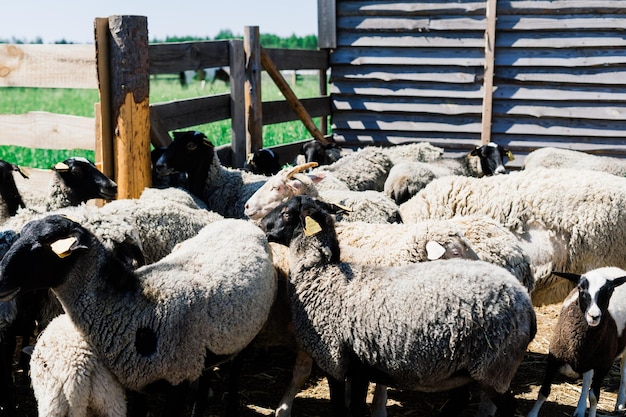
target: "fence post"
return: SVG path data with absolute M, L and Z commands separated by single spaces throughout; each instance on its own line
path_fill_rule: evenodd
M 491 133 L 493 106 L 493 82 L 495 66 L 495 47 L 496 25 L 496 16 L 497 0 L 487 0 L 486 13 L 486 19 L 487 25 L 485 31 L 485 51 L 484 72 L 483 93 L 482 122 L 481 143 L 484 144 L 491 142 Z
M 235 155 L 234 163 L 241 164 L 235 166 L 243 168 L 247 154 L 263 147 L 262 128 L 262 107 L 261 84 L 261 51 L 259 30 L 259 26 L 248 26 L 244 28 L 245 73 L 245 88 L 246 126 L 247 132 L 245 153 L 242 155 Z
M 118 184 L 118 198 L 138 198 L 145 187 L 151 186 L 149 82 L 149 59 L 147 18 L 143 16 L 110 16 L 108 20 L 110 37 L 109 44 L 111 113 L 115 179 Z
M 231 110 L 231 159 L 227 162 L 232 166 L 242 166 L 245 161 L 246 149 L 246 138 L 247 134 L 246 123 L 245 90 L 245 54 L 242 40 L 230 40 L 229 45 L 230 85 L 230 90 L 231 102 L 230 106 Z M 241 156 L 235 164 L 236 155 Z

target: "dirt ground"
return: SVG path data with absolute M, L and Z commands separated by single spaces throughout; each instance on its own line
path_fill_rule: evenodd
M 257 352 L 245 362 L 241 379 L 240 396 L 241 400 L 240 417 L 271 416 L 290 378 L 294 355 L 287 350 L 275 349 L 263 352 Z M 559 304 L 537 308 L 538 332 L 536 337 L 529 347 L 525 360 L 518 371 L 512 385 L 513 392 L 518 401 L 517 416 L 525 416 L 534 403 L 543 377 L 546 357 L 550 335 L 560 309 Z M 389 417 L 406 416 L 416 416 L 427 417 L 434 416 L 446 400 L 445 394 L 426 394 L 390 389 L 387 409 Z M 329 415 L 329 398 L 327 385 L 319 370 L 315 370 L 304 390 L 299 393 L 294 403 L 293 417 L 312 417 Z M 575 408 L 580 392 L 580 381 L 568 379 L 560 375 L 553 385 L 550 397 L 541 410 L 540 415 L 547 417 L 571 416 Z M 616 361 L 610 374 L 604 382 L 598 408 L 598 415 L 624 415 L 613 412 L 619 385 L 619 365 Z M 36 408 L 25 375 L 18 373 L 17 379 L 20 407 L 18 417 L 36 417 Z M 223 403 L 218 400 L 223 394 L 219 382 L 214 387 L 214 398 L 205 416 L 217 417 L 222 415 Z M 479 399 L 476 392 L 469 407 L 461 416 L 471 416 L 475 414 Z

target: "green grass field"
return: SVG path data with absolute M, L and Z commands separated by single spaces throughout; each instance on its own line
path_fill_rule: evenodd
M 98 90 L 28 88 L 20 87 L 7 87 L 1 89 L 0 114 L 22 114 L 32 111 L 39 111 L 88 117 L 94 117 L 94 105 L 99 99 Z M 150 102 L 155 103 L 229 92 L 229 86 L 223 82 L 207 83 L 204 89 L 200 90 L 200 82 L 195 80 L 186 88 L 181 87 L 177 76 L 162 75 L 150 80 Z M 0 146 L 0 158 L 19 165 L 37 168 L 48 168 L 57 162 L 71 156 L 83 156 L 93 160 L 95 154 L 91 151 L 66 151 L 34 149 L 12 146 Z M 263 126 L 264 147 L 288 143 L 312 137 L 300 121 L 284 123 Z M 229 143 L 231 138 L 230 119 L 205 125 L 188 127 L 203 132 L 217 146 Z M 317 76 L 305 75 L 294 85 L 288 80 L 297 97 L 302 98 L 319 96 L 319 82 Z M 282 94 L 269 77 L 264 72 L 261 89 L 263 101 L 283 100 Z M 320 118 L 314 120 L 319 129 Z

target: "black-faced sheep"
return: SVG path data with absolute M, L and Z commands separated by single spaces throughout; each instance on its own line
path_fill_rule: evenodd
M 274 151 L 268 148 L 261 148 L 250 154 L 248 156 L 245 169 L 253 173 L 268 176 L 276 174 L 281 168 L 279 157 Z
M 399 267 L 379 267 L 340 262 L 339 246 L 330 214 L 331 206 L 307 196 L 298 196 L 276 208 L 260 222 L 270 240 L 290 247 L 290 292 L 295 334 L 299 344 L 328 375 L 331 389 L 331 403 L 335 415 L 343 415 L 345 405 L 344 382 L 349 375 L 351 382 L 351 405 L 354 415 L 366 415 L 365 395 L 368 383 L 372 381 L 408 389 L 430 391 L 455 389 L 476 381 L 484 388 L 502 416 L 514 416 L 515 401 L 509 390 L 510 383 L 536 330 L 535 314 L 527 291 L 510 273 L 499 267 L 480 261 L 454 260 L 436 261 Z M 443 414 L 452 415 L 464 407 L 463 402 L 450 402 Z
M 568 364 L 576 372 L 583 374 L 583 383 L 580 397 L 573 417 L 584 417 L 588 394 L 589 400 L 589 417 L 595 417 L 602 381 L 609 371 L 616 358 L 623 354 L 626 342 L 626 287 L 621 286 L 626 282 L 626 271 L 613 267 L 604 267 L 589 271 L 582 275 L 578 274 L 558 273 L 558 275 L 575 282 L 577 286 L 564 301 L 558 321 L 555 325 L 550 343 L 545 376 L 536 402 L 528 417 L 537 417 L 541 406 L 548 399 L 551 384 L 559 368 Z M 626 384 L 624 380 L 626 359 L 622 357 L 621 368 L 621 381 L 615 411 L 623 412 L 626 408 Z
M 0 221 L 16 214 L 17 210 L 26 206 L 19 192 L 15 182 L 14 172 L 18 172 L 24 179 L 29 177 L 16 165 L 0 159 Z
M 247 346 L 264 324 L 275 294 L 276 282 L 267 239 L 257 227 L 243 220 L 224 220 L 210 224 L 196 236 L 178 245 L 175 251 L 160 261 L 132 271 L 119 262 L 94 235 L 77 223 L 61 216 L 50 216 L 31 222 L 24 227 L 20 236 L 0 263 L 0 294 L 3 299 L 11 298 L 19 292 L 51 287 L 69 316 L 106 367 L 126 389 L 139 390 L 155 381 L 164 380 L 174 385 L 198 379 L 206 365 L 231 357 Z M 223 245 L 223 239 L 228 236 L 235 236 L 230 245 Z
M 206 204 L 208 209 L 230 218 L 245 218 L 244 209 L 245 203 L 255 191 L 265 183 L 267 176 L 253 174 L 245 171 L 222 166 L 212 144 L 205 135 L 199 132 L 186 131 L 175 133 L 173 142 L 168 146 L 155 165 L 154 169 L 157 175 L 166 176 L 176 173 L 187 172 L 187 186 L 189 191 L 200 198 Z

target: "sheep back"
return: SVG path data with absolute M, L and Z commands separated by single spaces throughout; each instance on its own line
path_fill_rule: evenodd
M 401 218 L 398 205 L 392 200 L 381 192 L 372 190 L 358 191 L 350 191 L 329 190 L 325 191 L 321 191 L 319 195 L 323 200 L 348 207 L 352 210 L 346 214 L 341 213 L 336 216 L 337 221 L 363 221 L 371 223 L 397 223 L 401 222 Z
M 337 379 L 344 379 L 353 358 L 386 374 L 392 385 L 408 389 L 432 391 L 446 389 L 444 384 L 458 376 L 458 372 L 468 372 L 469 379 L 485 382 L 499 392 L 505 392 L 536 330 L 535 314 L 527 291 L 510 273 L 497 266 L 483 262 L 453 259 L 422 263 L 390 269 L 343 263 L 326 265 L 323 269 L 314 268 L 300 275 L 293 273 L 294 295 L 292 300 L 295 334 L 300 344 L 314 359 L 320 367 Z

